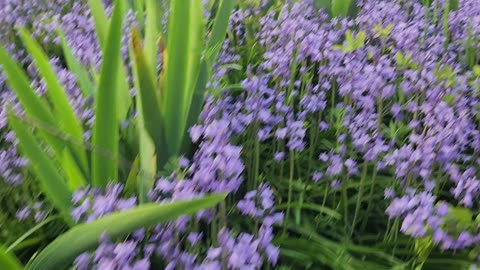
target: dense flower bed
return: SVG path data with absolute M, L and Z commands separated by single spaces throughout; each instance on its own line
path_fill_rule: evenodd
M 191 217 L 185 216 L 168 223 L 138 230 L 126 239 L 111 239 L 105 234 L 96 250 L 79 255 L 73 264 L 79 269 L 286 269 L 414 269 L 470 269 L 480 257 L 479 205 L 480 185 L 478 174 L 480 144 L 479 113 L 480 66 L 478 61 L 480 26 L 480 7 L 475 0 L 449 1 L 357 0 L 348 18 L 332 17 L 319 1 L 263 1 L 239 3 L 231 15 L 228 35 L 222 47 L 199 121 L 188 130 L 196 149 L 171 163 L 147 195 L 151 201 L 160 203 L 197 197 L 209 193 L 229 192 L 229 197 L 216 208 L 202 211 Z M 46 88 L 16 37 L 14 26 L 27 26 L 48 52 L 68 93 L 71 103 L 87 129 L 85 140 L 89 141 L 93 118 L 92 101 L 82 96 L 75 77 L 65 66 L 55 29 L 61 25 L 75 54 L 85 66 L 98 70 L 102 57 L 87 1 L 32 1 L 0 0 L 0 42 L 26 68 L 41 96 Z M 0 240 L 9 242 L 21 235 L 18 220 L 24 221 L 24 231 L 54 214 L 28 175 L 28 161 L 17 151 L 15 136 L 9 129 L 6 117 L 6 103 L 15 102 L 15 97 L 0 76 L 0 135 L 0 175 L 7 192 L 0 192 L 0 203 L 6 204 L 13 192 L 20 194 L 1 215 L 5 225 Z M 139 204 L 136 194 L 125 195 L 124 184 L 111 183 L 106 190 L 91 188 L 78 190 L 73 198 L 72 216 L 77 223 L 91 222 L 112 212 L 129 209 Z M 136 25 L 134 12 L 129 11 L 123 39 L 128 41 L 131 25 Z M 133 109 L 122 128 L 127 133 L 136 114 Z M 124 139 L 124 156 L 128 158 L 134 146 Z M 124 61 L 130 67 L 126 41 L 122 51 Z M 40 231 L 47 238 L 58 232 Z

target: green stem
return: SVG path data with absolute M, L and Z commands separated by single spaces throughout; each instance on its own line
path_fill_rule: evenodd
M 361 176 L 359 189 L 358 191 L 358 195 L 356 204 L 354 216 L 350 235 L 352 236 L 355 229 L 358 216 L 360 210 L 363 192 L 364 187 L 367 174 L 368 165 L 368 161 L 364 161 L 363 168 L 362 176 Z
M 331 104 L 330 119 L 330 121 L 333 125 L 334 119 L 335 101 L 336 89 L 336 83 L 335 79 L 332 83 Z
M 369 216 L 371 210 L 372 200 L 373 193 L 375 188 L 377 171 L 377 166 L 376 161 L 373 166 L 373 170 L 372 181 L 370 187 L 370 191 L 368 197 L 368 203 L 366 212 L 365 216 Z M 368 219 L 364 219 L 362 224 L 361 227 L 362 228 L 361 231 L 363 231 L 366 227 Z
M 325 188 L 322 204 L 322 210 L 325 207 L 328 194 L 329 188 L 328 182 Z
M 294 167 L 294 152 L 291 151 L 290 154 L 290 172 L 289 181 L 288 194 L 287 205 L 286 216 L 285 215 L 286 224 L 284 225 L 288 225 L 290 214 L 291 205 L 293 188 Z M 283 236 L 285 236 L 287 226 L 284 226 L 283 229 Z
M 348 230 L 347 226 L 349 225 L 348 222 L 348 198 L 347 191 L 348 177 L 345 177 L 342 184 L 342 193 L 341 191 L 342 199 L 342 204 L 344 208 L 344 222 L 345 232 L 348 232 Z

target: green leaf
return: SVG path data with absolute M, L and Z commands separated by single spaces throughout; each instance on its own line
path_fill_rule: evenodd
M 98 39 L 99 42 L 101 47 L 103 48 L 106 41 L 105 40 L 107 37 L 108 22 L 108 18 L 105 12 L 105 9 L 103 5 L 102 0 L 88 0 L 89 5 L 91 13 L 95 23 L 95 27 Z
M 149 187 L 153 186 L 154 178 L 156 169 L 154 165 L 152 167 L 152 160 L 154 156 L 156 145 L 149 134 L 164 134 L 160 128 L 160 122 L 156 126 L 154 121 L 162 121 L 162 117 L 155 93 L 153 78 L 149 77 L 149 73 L 145 73 L 148 68 L 138 35 L 138 31 L 134 28 L 131 35 L 132 41 L 132 46 L 130 46 L 130 50 L 134 80 L 134 84 L 137 91 L 136 103 L 139 114 L 137 118 L 137 129 L 139 137 L 139 154 L 140 170 L 142 173 L 138 175 L 138 191 L 140 203 L 146 201 L 146 197 Z M 149 126 L 147 130 L 144 114 L 147 114 L 148 124 Z M 164 141 L 156 141 L 160 148 Z M 143 108 L 143 102 L 147 108 Z M 163 137 L 156 137 L 157 140 Z M 138 66 L 140 66 L 141 72 Z
M 20 263 L 15 256 L 6 251 L 5 247 L 1 246 L 0 247 L 0 269 L 11 270 L 21 270 L 25 269 L 21 265 Z
M 473 223 L 472 219 L 473 215 L 470 209 L 461 207 L 450 207 L 449 212 L 452 217 L 457 221 L 459 225 L 463 227 L 467 227 Z
M 234 0 L 221 0 L 219 4 L 219 9 L 217 13 L 212 31 L 212 33 L 207 45 L 207 59 L 200 62 L 200 70 L 197 77 L 191 101 L 187 110 L 186 126 L 184 130 L 188 129 L 198 121 L 198 117 L 201 111 L 204 101 L 204 97 L 206 89 L 206 85 L 210 77 L 213 65 L 216 61 L 218 54 L 225 39 L 226 34 L 230 17 L 233 7 Z M 182 152 L 189 152 L 190 140 L 188 136 L 184 136 L 182 144 Z
M 332 0 L 332 16 L 335 17 L 339 16 L 346 17 L 348 13 L 351 4 L 351 0 Z
M 446 95 L 441 99 L 448 104 L 448 105 L 453 106 L 455 102 L 455 96 L 451 94 L 447 95 Z
M 146 16 L 148 22 L 145 27 L 145 51 L 146 59 L 148 59 L 149 65 L 152 74 L 156 74 L 157 61 L 158 55 L 157 39 L 160 33 L 160 31 L 157 26 L 159 6 L 162 5 L 156 0 L 146 0 Z
M 127 114 L 131 104 L 131 100 L 129 92 L 129 88 L 126 79 L 127 77 L 120 54 L 118 54 L 118 60 L 121 64 L 116 65 L 116 71 L 118 74 L 116 87 L 111 89 L 115 89 L 115 96 L 117 99 L 116 103 L 117 105 L 117 118 L 116 118 L 119 123 L 124 120 L 124 119 Z M 112 24 L 109 20 L 106 14 L 105 9 L 101 0 L 88 0 L 89 4 L 92 15 L 94 19 L 96 31 L 99 43 L 104 57 L 108 54 L 108 35 L 109 23 Z M 118 24 L 113 22 L 114 27 L 121 28 L 123 31 L 123 27 L 122 23 Z M 114 2 L 120 2 L 119 0 Z M 123 18 L 123 12 L 122 15 Z
M 189 215 L 193 214 L 199 210 L 212 207 L 225 198 L 227 194 L 218 194 L 188 201 L 179 201 L 165 204 L 151 203 L 142 205 L 130 210 L 122 212 L 116 212 L 87 224 L 81 224 L 71 229 L 56 239 L 42 251 L 31 263 L 28 267 L 29 270 L 43 270 L 60 269 L 72 263 L 75 258 L 81 253 L 94 248 L 98 245 L 99 238 L 104 231 L 113 239 L 122 238 L 134 231 L 144 227 L 148 227 L 174 219 L 182 215 Z
M 417 256 L 417 260 L 419 264 L 417 268 L 422 269 L 423 264 L 426 262 L 431 252 L 434 247 L 434 244 L 432 240 L 431 236 L 415 239 L 415 252 Z
M 145 0 L 134 0 L 132 4 L 132 8 L 135 14 L 138 23 L 139 22 L 141 24 L 141 28 L 143 29 L 145 24 L 144 15 L 145 4 Z
M 132 165 L 128 176 L 125 185 L 124 193 L 128 196 L 133 196 L 135 193 L 137 181 L 137 177 L 139 173 L 139 157 L 137 156 L 134 161 Z
M 72 194 L 59 171 L 57 166 L 47 154 L 44 149 L 39 146 L 43 144 L 33 135 L 31 130 L 9 109 L 8 118 L 9 123 L 16 136 L 19 141 L 19 146 L 24 154 L 28 159 L 33 170 L 39 182 L 41 189 L 52 203 L 62 214 L 66 222 L 72 226 L 73 222 L 70 216 Z
M 188 128 L 195 124 L 198 120 L 199 115 L 202 109 L 204 102 L 204 96 L 206 88 L 206 85 L 208 81 L 208 73 L 209 73 L 207 64 L 205 60 L 201 62 L 200 72 L 196 84 L 194 91 L 192 100 L 188 114 L 187 119 L 187 128 Z M 189 147 L 191 143 L 191 140 L 189 136 L 185 136 L 183 139 L 182 148 L 182 152 L 188 153 Z
M 164 103 L 161 104 L 164 109 L 166 140 L 168 147 L 168 155 L 172 156 L 178 153 L 182 144 L 185 131 L 188 112 L 193 97 L 196 80 L 199 71 L 200 59 L 204 43 L 204 24 L 203 20 L 201 2 L 194 0 L 172 0 L 169 17 L 169 33 L 166 52 L 168 56 L 173 61 L 167 61 L 165 68 L 165 74 Z
M 58 30 L 58 34 L 60 38 L 63 51 L 67 66 L 69 70 L 76 76 L 80 89 L 85 97 L 89 97 L 94 95 L 95 91 L 95 87 L 93 83 L 88 74 L 74 55 L 65 37 L 65 35 L 62 30 Z
M 345 37 L 348 44 L 352 44 L 354 43 L 354 39 L 352 35 L 352 32 L 349 30 L 347 30 L 346 33 L 346 37 Z
M 332 2 L 331 0 L 314 0 L 314 2 L 315 6 L 319 9 L 324 9 L 329 11 L 331 10 Z
M 459 0 L 449 0 L 450 4 L 450 10 L 458 10 L 459 6 Z
M 361 48 L 364 44 L 366 36 L 366 32 L 365 31 L 361 31 L 356 35 L 355 40 L 355 49 Z
M 119 54 L 120 56 L 122 30 L 123 12 L 123 1 L 116 1 L 111 22 L 103 61 L 101 71 L 100 79 L 95 102 L 95 123 L 93 129 L 93 145 L 102 149 L 103 151 L 94 151 L 92 154 L 92 182 L 94 187 L 104 187 L 110 181 L 117 180 L 118 168 L 117 160 L 118 156 L 118 136 L 119 123 L 117 117 L 117 104 L 118 100 L 112 97 L 112 91 L 118 90 L 116 88 L 118 80 L 118 68 L 121 64 Z M 109 156 L 105 155 L 104 151 L 109 151 Z M 113 96 L 117 96 L 114 91 Z
M 78 165 L 85 173 L 89 171 L 88 166 L 87 155 L 83 143 L 83 129 L 79 120 L 76 116 L 74 111 L 70 104 L 66 93 L 62 85 L 61 85 L 53 68 L 50 64 L 47 56 L 39 44 L 32 38 L 30 33 L 25 28 L 19 28 L 19 35 L 28 52 L 33 59 L 41 76 L 46 82 L 49 99 L 53 106 L 54 112 L 62 130 L 67 135 L 72 137 L 77 143 L 74 145 L 69 145 L 79 165 Z
M 450 40 L 449 20 L 449 18 L 450 6 L 451 2 L 447 0 L 444 8 L 443 21 L 443 25 L 442 23 L 444 35 L 446 38 L 444 44 L 445 51 L 446 49 L 447 51 Z
M 19 64 L 14 61 L 4 48 L 0 46 L 0 63 L 6 75 L 8 85 L 15 93 L 20 103 L 30 118 L 44 125 L 47 125 L 51 128 L 57 130 L 59 129 L 58 123 L 55 119 L 47 103 L 36 95 L 35 91 L 31 88 L 31 83 L 26 74 Z M 62 153 L 64 146 L 64 142 L 47 132 L 42 131 L 41 134 L 48 144 L 54 149 L 56 153 Z
M 49 216 L 48 218 L 44 220 L 37 224 L 26 232 L 24 233 L 12 243 L 10 244 L 6 250 L 9 252 L 15 251 L 17 248 L 21 246 L 21 244 L 33 234 L 37 232 L 49 223 L 59 218 L 59 216 Z M 2 268 L 0 268 L 0 269 L 4 269 Z
M 62 155 L 61 160 L 62 167 L 67 177 L 67 183 L 70 189 L 70 190 L 74 191 L 81 187 L 85 187 L 87 185 L 87 181 L 85 179 L 73 157 L 71 153 L 68 148 L 65 148 Z
M 341 219 L 342 215 L 337 212 L 334 210 L 327 207 L 324 207 L 320 205 L 312 204 L 307 204 L 293 203 L 289 204 L 285 203 L 283 204 L 277 205 L 275 208 L 278 210 L 282 210 L 286 209 L 290 207 L 294 208 L 295 207 L 307 210 L 311 210 L 327 215 L 332 218 L 339 220 Z
M 155 91 L 156 90 L 154 80 L 151 76 L 150 70 L 143 51 L 139 37 L 138 31 L 134 28 L 132 32 L 132 40 L 135 63 L 135 67 L 137 71 L 135 78 L 138 80 L 141 104 L 141 109 L 144 127 L 155 145 L 157 156 L 157 163 L 160 167 L 165 165 L 168 160 L 168 149 L 170 145 L 166 143 L 164 132 L 164 119 L 161 113 L 160 106 L 158 103 L 158 97 Z M 143 163 L 148 161 L 143 160 Z
M 473 67 L 473 72 L 474 76 L 479 77 L 480 77 L 480 65 L 476 65 L 474 66 Z
M 209 73 L 217 58 L 226 36 L 226 34 L 231 14 L 234 6 L 234 0 L 220 0 L 218 10 L 214 22 L 210 37 L 207 44 L 207 50 L 213 49 L 207 60 L 209 67 Z

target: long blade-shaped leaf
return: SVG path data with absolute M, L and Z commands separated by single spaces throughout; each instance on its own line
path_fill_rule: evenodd
M 20 270 L 24 269 L 21 265 L 20 263 L 13 255 L 6 251 L 6 249 L 2 246 L 0 246 L 0 269 L 11 270 Z
M 89 5 L 95 24 L 96 33 L 98 38 L 99 43 L 102 48 L 104 47 L 105 40 L 107 36 L 108 26 L 108 18 L 105 12 L 105 9 L 103 5 L 102 0 L 88 0 Z
M 89 97 L 94 95 L 95 91 L 95 87 L 86 70 L 82 66 L 78 60 L 74 55 L 65 37 L 65 35 L 62 30 L 58 30 L 58 34 L 59 34 L 64 55 L 68 69 L 75 74 L 77 81 L 78 81 L 79 87 L 85 97 Z
M 39 44 L 32 38 L 30 33 L 26 29 L 20 28 L 19 33 L 20 37 L 29 53 L 32 57 L 38 69 L 40 74 L 45 81 L 47 86 L 47 92 L 54 109 L 55 114 L 64 133 L 72 137 L 76 141 L 80 143 L 83 142 L 83 129 L 79 120 L 76 116 L 65 91 L 58 79 L 54 70 L 50 64 L 47 56 Z M 83 171 L 85 173 L 89 171 L 88 168 L 87 156 L 84 145 L 70 145 L 73 154 L 78 162 L 79 166 Z
M 156 74 L 157 60 L 157 54 L 158 50 L 157 43 L 157 38 L 160 32 L 157 26 L 159 6 L 160 5 L 159 1 L 155 0 L 146 0 L 146 10 L 147 16 L 146 18 L 147 22 L 145 28 L 145 51 L 146 59 L 148 59 L 148 63 L 152 70 L 151 69 L 152 74 Z
M 108 32 L 110 22 L 106 14 L 104 6 L 101 0 L 88 0 L 89 4 L 95 23 L 96 31 L 99 43 L 104 57 L 107 54 Z M 120 122 L 125 119 L 131 104 L 131 98 L 129 92 L 130 88 L 129 88 L 126 80 L 127 76 L 123 65 L 117 65 L 116 72 L 118 72 L 116 89 L 115 93 L 117 108 L 117 121 Z M 112 24 L 116 27 L 122 28 L 122 24 Z M 118 55 L 119 60 L 117 61 L 121 61 L 121 54 Z M 119 0 L 114 2 L 120 2 Z
M 76 256 L 97 246 L 101 234 L 105 232 L 113 239 L 124 237 L 136 230 L 144 227 L 148 227 L 171 220 L 182 215 L 189 215 L 203 209 L 212 207 L 225 198 L 226 194 L 218 194 L 188 201 L 181 201 L 164 204 L 151 203 L 142 205 L 130 210 L 123 212 L 115 213 L 87 224 L 82 224 L 75 227 L 56 239 L 39 254 L 31 263 L 28 267 L 29 270 L 42 270 L 61 269 L 71 263 L 72 263 Z
M 132 61 L 132 68 L 134 79 L 134 85 L 137 90 L 138 88 L 136 100 L 137 109 L 139 113 L 137 119 L 137 127 L 139 143 L 139 156 L 138 158 L 140 170 L 145 173 L 139 173 L 136 179 L 138 194 L 140 203 L 144 203 L 146 201 L 147 197 L 148 188 L 152 186 L 154 181 L 153 177 L 156 171 L 156 167 L 152 163 L 155 151 L 155 145 L 153 141 L 145 127 L 145 121 L 143 116 L 142 95 L 142 90 L 137 66 L 137 62 L 142 61 L 134 54 L 133 43 L 138 49 L 140 54 L 142 53 L 138 37 L 134 30 L 132 34 L 132 46 L 130 46 L 130 53 Z M 149 79 L 141 77 L 143 79 Z M 154 106 L 156 105 L 149 104 L 150 105 Z M 161 118 L 161 115 L 157 116 Z
M 189 16 L 190 16 L 188 32 L 189 33 L 188 42 L 189 46 L 187 51 L 188 55 L 187 72 L 186 76 L 187 80 L 186 91 L 184 99 L 184 110 L 183 115 L 185 119 L 188 112 L 193 93 L 197 77 L 199 73 L 201 58 L 205 45 L 205 24 L 203 15 L 202 10 L 202 5 L 200 1 L 194 1 L 191 3 Z M 185 120 L 181 123 L 185 126 Z
M 187 117 L 187 128 L 188 128 L 195 124 L 198 120 L 199 115 L 202 109 L 204 102 L 204 96 L 208 79 L 209 67 L 205 60 L 201 64 L 200 71 L 199 75 L 197 79 L 192 101 L 190 105 L 190 109 Z M 182 144 L 182 152 L 186 153 L 190 150 L 191 140 L 189 136 L 184 136 Z
M 117 100 L 115 96 L 118 72 L 118 66 L 121 65 L 119 55 L 120 54 L 123 16 L 123 1 L 116 1 L 110 26 L 109 33 L 102 65 L 99 85 L 95 102 L 95 122 L 93 130 L 93 143 L 95 147 L 99 147 L 110 153 L 111 157 L 107 157 L 99 152 L 93 152 L 92 157 L 92 181 L 94 186 L 106 186 L 107 182 L 113 180 L 117 180 L 118 168 L 117 162 L 118 150 L 118 136 L 119 123 L 117 117 Z
M 145 23 L 144 16 L 145 4 L 145 0 L 134 0 L 131 7 L 135 14 L 137 21 L 140 25 L 140 26 L 143 30 Z
M 226 34 L 231 13 L 234 6 L 234 0 L 220 0 L 219 7 L 215 20 L 211 36 L 208 42 L 206 53 L 207 59 L 203 61 L 200 66 L 200 71 L 197 78 L 192 98 L 187 116 L 186 129 L 187 129 L 198 121 L 198 117 L 201 111 L 203 105 L 206 86 L 211 74 L 212 68 L 218 56 L 218 54 L 225 39 Z M 190 138 L 186 135 L 183 139 L 182 148 L 182 152 L 188 152 L 190 143 Z
M 337 17 L 337 16 L 341 16 L 346 17 L 348 13 L 351 4 L 351 0 L 332 0 L 332 16 Z
M 209 52 L 207 61 L 210 69 L 216 61 L 218 55 L 225 39 L 226 33 L 228 26 L 230 18 L 234 5 L 234 0 L 220 0 L 218 10 L 215 19 L 210 38 L 209 37 L 207 48 L 207 52 Z
M 71 153 L 68 148 L 65 148 L 60 161 L 67 177 L 67 181 L 66 181 L 71 191 L 72 190 L 76 190 L 81 187 L 85 187 L 87 185 L 87 181 L 85 180 L 84 176 L 80 171 Z
M 172 0 L 169 17 L 169 28 L 166 52 L 170 61 L 167 62 L 165 68 L 165 84 L 164 93 L 165 98 L 162 106 L 164 109 L 166 140 L 169 147 L 169 155 L 173 155 L 177 154 L 180 148 L 186 125 L 186 120 L 190 104 L 193 94 L 196 78 L 198 74 L 200 62 L 200 56 L 203 48 L 204 40 L 203 32 L 204 28 L 201 3 L 200 1 L 192 0 Z
M 40 141 L 36 138 L 25 124 L 21 122 L 19 118 L 9 109 L 8 117 L 9 123 L 16 136 L 19 141 L 19 145 L 23 153 L 29 160 L 33 170 L 38 179 L 43 192 L 56 208 L 59 209 L 67 223 L 73 224 L 69 212 L 71 208 L 71 201 L 72 195 L 64 179 L 59 172 L 58 168 L 52 160 L 40 146 L 41 145 Z
M 164 132 L 164 119 L 162 116 L 158 102 L 157 103 L 158 98 L 155 91 L 156 90 L 154 80 L 151 75 L 149 67 L 145 57 L 145 55 L 140 42 L 138 33 L 135 28 L 132 32 L 132 40 L 135 63 L 136 73 L 135 79 L 138 80 L 139 89 L 143 122 L 145 128 L 148 132 L 155 146 L 157 154 L 157 164 L 159 164 L 159 168 L 164 165 L 167 161 L 168 156 L 167 155 L 169 146 L 166 142 Z M 142 129 L 143 125 L 138 128 Z M 145 159 L 144 162 L 148 162 Z
M 45 124 L 47 124 L 53 128 L 58 129 L 59 127 L 47 103 L 36 95 L 35 91 L 31 88 L 31 84 L 25 72 L 18 63 L 14 61 L 4 48 L 0 46 L 0 63 L 6 75 L 7 83 L 15 93 L 20 103 L 30 118 L 40 121 Z M 42 132 L 41 134 L 49 145 L 58 153 L 63 152 L 64 144 L 62 141 L 48 133 Z

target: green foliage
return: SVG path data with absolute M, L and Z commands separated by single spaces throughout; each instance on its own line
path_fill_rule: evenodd
M 73 53 L 72 50 L 68 44 L 63 31 L 59 29 L 58 34 L 60 38 L 63 51 L 66 62 L 68 68 L 76 77 L 78 81 L 79 87 L 85 97 L 89 97 L 95 95 L 95 87 L 92 81 L 89 77 L 89 74 L 76 58 Z
M 200 58 L 204 45 L 204 31 L 205 26 L 203 20 L 201 2 L 193 0 L 186 1 L 172 0 L 169 17 L 168 36 L 166 53 L 169 59 L 165 63 L 165 84 L 162 90 L 164 97 L 162 108 L 165 121 L 165 136 L 168 147 L 167 152 L 169 156 L 173 156 L 179 152 L 185 134 L 187 117 L 190 105 L 193 97 L 195 83 L 199 72 L 200 62 Z
M 346 44 L 342 45 L 335 45 L 334 48 L 337 49 L 341 50 L 344 52 L 349 53 L 347 52 L 352 52 L 364 46 L 366 35 L 367 34 L 363 31 L 359 32 L 356 36 L 353 36 L 351 31 L 347 29 L 346 36 Z
M 72 206 L 71 201 L 72 194 L 59 171 L 56 165 L 43 149 L 40 147 L 41 143 L 39 141 L 31 132 L 27 125 L 21 122 L 10 109 L 8 119 L 11 127 L 20 142 L 20 147 L 25 156 L 32 162 L 32 168 L 40 183 L 42 190 L 50 200 L 61 212 L 66 222 L 73 224 L 71 217 L 69 212 Z
M 171 203 L 162 204 L 154 203 L 146 204 L 124 212 L 114 213 L 87 224 L 77 225 L 56 239 L 43 250 L 27 265 L 27 269 L 32 270 L 41 270 L 60 269 L 72 263 L 75 258 L 82 253 L 96 247 L 102 233 L 107 233 L 109 237 L 115 239 L 127 236 L 132 232 L 141 228 L 151 226 L 168 221 L 182 215 L 189 215 L 206 208 L 210 208 L 214 206 L 225 198 L 227 194 L 218 194 L 188 201 L 179 201 Z
M 334 17 L 343 16 L 341 17 L 346 17 L 348 13 L 350 6 L 352 3 L 352 1 L 350 0 L 332 0 L 332 6 L 331 4 L 332 10 L 332 16 Z
M 140 161 L 141 167 L 147 171 L 151 171 L 150 169 L 153 152 L 148 149 L 152 149 L 147 147 L 151 140 L 155 146 L 157 158 L 157 162 L 162 166 L 168 161 L 168 145 L 165 138 L 164 129 L 166 127 L 159 103 L 161 94 L 157 90 L 154 78 L 149 67 L 140 41 L 138 32 L 134 29 L 132 33 L 132 38 L 134 61 L 135 81 L 138 86 L 139 91 L 138 95 L 139 99 L 138 103 L 140 111 L 139 125 L 138 126 L 140 138 Z M 147 132 L 151 137 L 146 137 Z
M 35 92 L 31 87 L 31 84 L 25 72 L 19 64 L 15 62 L 3 47 L 0 47 L 0 63 L 2 66 L 6 75 L 7 83 L 17 96 L 20 103 L 25 110 L 27 116 L 40 122 L 47 124 L 53 128 L 59 129 L 58 123 L 55 119 L 46 101 L 38 97 Z M 63 151 L 64 142 L 63 142 L 58 138 L 46 132 L 40 132 L 41 135 L 57 154 Z
M 56 115 L 61 129 L 76 142 L 81 142 L 83 141 L 83 129 L 70 104 L 67 95 L 59 81 L 53 68 L 48 61 L 48 56 L 43 51 L 41 47 L 34 39 L 30 37 L 31 34 L 26 29 L 20 28 L 19 33 L 20 37 L 28 52 L 32 56 L 42 78 L 46 81 L 49 100 L 52 104 L 52 113 Z M 88 172 L 88 163 L 84 145 L 80 143 L 80 145 L 69 145 L 72 153 L 78 162 L 79 168 L 73 168 L 78 172 Z M 70 166 L 76 166 L 74 162 Z
M 415 240 L 415 252 L 417 256 L 417 264 L 418 264 L 415 270 L 421 270 L 424 264 L 428 259 L 429 256 L 431 252 L 434 247 L 432 237 L 430 236 L 426 236 L 428 237 L 420 238 Z
M 398 67 L 402 70 L 410 68 L 414 69 L 418 69 L 418 65 L 411 59 L 413 55 L 410 53 L 407 55 L 405 55 L 401 52 L 397 52 L 395 56 L 396 62 Z
M 109 158 L 102 153 L 95 151 L 92 154 L 92 182 L 95 186 L 104 187 L 110 181 L 117 180 L 118 170 L 118 166 L 117 162 L 118 156 L 118 135 L 119 123 L 117 120 L 117 99 L 112 99 L 112 89 L 116 89 L 118 77 L 122 76 L 117 72 L 122 65 L 120 61 L 120 55 L 122 28 L 121 27 L 123 20 L 124 9 L 122 1 L 116 1 L 107 41 L 101 70 L 100 81 L 96 92 L 95 107 L 95 122 L 93 130 L 93 145 L 109 152 Z
M 2 246 L 0 246 L 0 269 L 11 270 L 20 270 L 24 269 L 18 261 L 12 254 L 8 253 L 4 247 Z

